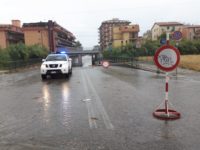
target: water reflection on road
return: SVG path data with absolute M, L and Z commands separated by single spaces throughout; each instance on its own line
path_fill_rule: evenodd
M 69 125 L 71 118 L 71 105 L 70 92 L 68 80 L 65 79 L 67 78 L 57 78 L 55 79 L 50 79 L 44 82 L 43 81 L 42 90 L 42 99 L 41 97 L 43 108 L 43 119 L 45 123 L 51 122 L 50 121 L 54 118 L 52 117 L 57 116 L 61 124 L 66 127 L 69 127 Z M 60 110 L 59 112 L 57 111 Z
M 62 83 L 62 107 L 63 113 L 62 111 L 63 115 L 63 125 L 67 127 L 70 119 L 71 119 L 71 109 L 70 111 L 71 107 L 69 97 L 69 88 L 67 83 Z
M 73 68 L 73 75 L 69 78 L 55 78 L 41 81 L 38 69 L 31 72 L 11 74 L 2 80 L 0 91 L 0 150 L 9 149 L 23 150 L 32 149 L 53 149 L 57 150 L 68 149 L 78 149 L 76 150 L 89 149 L 93 150 L 100 149 L 104 150 L 113 149 L 127 150 L 134 149 L 141 149 L 145 150 L 154 149 L 174 149 L 178 150 L 189 149 L 199 149 L 199 140 L 200 136 L 199 127 L 199 109 L 200 103 L 199 99 L 200 95 L 199 90 L 199 79 L 197 75 L 195 79 L 187 80 L 185 78 L 170 79 L 170 99 L 177 109 L 181 111 L 182 119 L 171 122 L 164 122 L 153 118 L 152 112 L 157 105 L 163 100 L 164 92 L 164 80 L 163 76 L 152 73 L 139 70 L 111 66 L 107 69 L 100 67 Z M 90 127 L 90 121 L 98 125 L 93 128 Z M 109 121 L 113 126 L 112 130 L 108 125 Z M 90 99 L 90 101 L 82 101 L 86 99 Z
M 44 115 L 44 121 L 48 122 L 49 120 L 49 111 L 50 101 L 50 97 L 49 88 L 47 84 L 43 84 L 42 90 L 43 96 L 42 100 L 43 98 L 43 103 Z

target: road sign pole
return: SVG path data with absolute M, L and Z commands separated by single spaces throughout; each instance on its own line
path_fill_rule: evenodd
M 168 81 L 169 83 L 169 77 L 167 71 L 166 73 L 166 79 L 165 92 L 165 112 L 168 117 L 169 115 L 169 114 L 168 107 L 169 109 L 168 104 L 168 92 L 169 86 Z M 169 45 L 170 44 L 169 33 L 168 31 L 166 35 L 167 45 Z
M 167 32 L 166 35 L 167 44 L 168 46 L 170 42 L 169 41 L 169 32 Z
M 180 114 L 179 112 L 170 108 L 169 97 L 169 77 L 168 72 L 173 71 L 178 66 L 180 59 L 180 54 L 178 49 L 170 45 L 169 44 L 170 40 L 169 39 L 169 33 L 166 34 L 167 43 L 168 44 L 164 45 L 157 50 L 154 56 L 154 61 L 157 67 L 162 70 L 166 72 L 165 79 L 166 77 L 165 88 L 165 100 L 159 105 L 153 113 L 153 116 L 157 118 L 157 119 L 168 120 L 172 120 L 179 119 L 181 115 Z
M 168 97 L 169 83 L 168 85 L 169 81 L 169 77 L 167 72 L 166 74 L 166 80 L 165 93 L 165 112 L 168 117 L 169 115 L 169 114 L 168 107 L 169 109 L 168 104 Z

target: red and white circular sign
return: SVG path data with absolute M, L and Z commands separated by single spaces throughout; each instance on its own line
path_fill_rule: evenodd
M 108 68 L 110 65 L 111 64 L 107 61 L 103 61 L 102 64 L 104 68 Z
M 154 56 L 154 61 L 157 67 L 162 70 L 168 72 L 169 72 L 175 69 L 178 65 L 180 61 L 180 53 L 178 49 L 172 46 L 168 45 L 163 45 L 165 46 L 160 47 L 156 52 Z

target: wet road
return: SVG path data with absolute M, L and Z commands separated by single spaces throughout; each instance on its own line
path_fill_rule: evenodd
M 165 81 L 163 76 L 158 76 L 154 73 L 125 68 L 113 67 L 106 69 L 99 67 L 86 67 L 84 68 L 74 68 L 72 76 L 68 79 L 49 79 L 45 81 L 41 81 L 38 69 L 34 69 L 18 73 L 10 74 L 0 75 L 0 150 L 84 150 L 150 150 L 160 149 L 171 150 L 198 150 L 200 146 L 200 80 L 198 75 L 192 77 L 184 76 L 170 79 L 170 89 L 169 98 L 177 110 L 181 112 L 182 118 L 179 120 L 166 122 L 154 119 L 152 115 L 153 110 L 164 100 Z

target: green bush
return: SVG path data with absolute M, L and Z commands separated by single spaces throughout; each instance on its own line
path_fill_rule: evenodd
M 35 58 L 39 58 L 44 57 L 48 54 L 48 52 L 46 48 L 41 46 L 42 45 L 35 45 L 31 46 L 28 46 L 28 49 L 29 59 Z
M 20 44 L 15 44 L 11 45 L 7 48 L 5 49 L 7 50 L 9 54 L 11 59 L 14 60 L 28 60 L 29 56 L 27 45 L 26 47 L 23 43 L 18 43 Z
M 8 52 L 8 50 L 7 52 L 4 48 L 4 50 L 0 49 L 0 68 L 3 68 L 4 66 L 8 66 L 7 65 L 11 59 L 10 60 L 10 56 Z
M 19 44 L 11 45 L 5 49 L 1 49 L 0 47 L 0 68 L 2 68 L 8 64 L 10 60 L 11 61 L 18 61 L 16 60 L 28 61 L 29 59 L 40 58 L 45 57 L 48 53 L 47 49 L 39 45 L 28 46 L 24 45 L 26 44 L 20 43 Z
M 159 41 L 155 41 L 147 40 L 142 44 L 141 48 L 136 48 L 135 45 L 131 44 L 133 45 L 129 44 L 129 45 L 118 48 L 112 48 L 103 52 L 103 56 L 106 57 L 131 57 L 148 56 L 152 56 L 154 55 L 156 51 L 161 45 Z M 178 50 L 179 49 L 181 54 L 185 55 L 190 54 L 200 54 L 200 40 L 195 40 L 191 41 L 185 40 L 183 40 L 179 42 L 178 43 L 178 45 L 176 45 L 177 42 L 173 41 L 170 41 L 170 45 L 177 46 Z
M 178 50 L 179 49 L 181 54 L 185 55 L 190 54 L 200 54 L 200 41 L 198 40 L 192 41 L 184 40 L 180 42 L 178 46 Z

